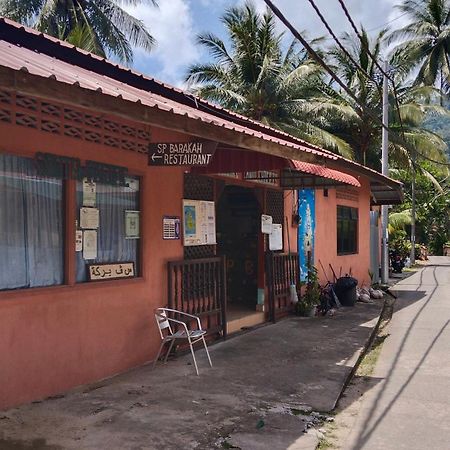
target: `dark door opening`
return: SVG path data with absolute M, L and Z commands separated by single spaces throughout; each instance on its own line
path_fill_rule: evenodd
M 255 311 L 257 302 L 258 282 L 258 234 L 260 230 L 260 207 L 253 189 L 232 185 L 226 186 L 219 200 L 217 210 L 217 249 L 219 254 L 227 257 L 227 295 L 228 305 L 232 308 L 243 308 Z

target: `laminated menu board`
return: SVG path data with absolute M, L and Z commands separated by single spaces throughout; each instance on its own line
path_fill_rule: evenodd
M 192 200 L 185 199 L 183 202 L 183 214 L 184 246 L 208 245 L 212 245 L 216 244 L 215 202 Z

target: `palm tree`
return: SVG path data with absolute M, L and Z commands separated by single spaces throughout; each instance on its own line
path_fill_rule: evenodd
M 338 152 L 351 157 L 351 149 L 347 142 L 325 130 L 323 123 L 326 119 L 325 112 L 345 117 L 346 109 L 334 101 L 334 90 L 324 82 L 323 71 L 309 56 L 295 39 L 283 53 L 282 39 L 283 35 L 276 33 L 274 16 L 268 9 L 263 15 L 257 12 L 250 2 L 241 7 L 235 7 L 226 11 L 222 19 L 228 34 L 230 46 L 227 46 L 219 37 L 209 33 L 198 36 L 198 42 L 208 50 L 214 60 L 213 63 L 197 64 L 190 67 L 186 80 L 193 91 L 200 96 L 258 121 Z
M 341 79 L 355 95 L 359 102 L 356 102 L 344 92 L 338 91 L 340 102 L 353 110 L 352 120 L 343 121 L 339 119 L 330 120 L 328 131 L 348 142 L 353 149 L 358 161 L 373 168 L 380 169 L 381 127 L 382 108 L 380 82 L 383 74 L 370 56 L 368 50 L 378 61 L 382 51 L 383 40 L 387 30 L 382 30 L 372 43 L 365 30 L 361 29 L 362 40 L 355 39 L 346 33 L 342 36 L 341 40 L 351 58 L 337 46 L 329 51 L 330 59 Z M 432 87 L 401 84 L 402 79 L 399 75 L 394 81 L 396 84 L 395 95 L 392 89 L 389 95 L 390 162 L 402 166 L 411 164 L 411 156 L 415 151 L 444 162 L 446 145 L 440 137 L 422 127 L 423 121 L 428 113 L 447 114 L 444 109 L 430 103 L 430 98 L 436 97 L 436 90 Z M 358 63 L 359 67 L 355 65 L 354 60 Z M 381 119 L 376 120 L 374 115 Z M 365 105 L 364 109 L 359 105 Z
M 149 51 L 154 46 L 154 39 L 149 33 L 142 22 L 126 12 L 120 5 L 152 4 L 157 7 L 157 0 L 0 0 L 0 14 L 6 17 L 37 29 L 48 34 L 79 45 L 87 45 L 85 49 L 104 57 L 109 55 L 128 65 L 133 61 L 133 46 L 141 47 Z
M 443 103 L 444 93 L 448 91 L 450 81 L 449 77 L 450 73 L 449 55 L 450 47 L 450 0 L 404 0 L 401 5 L 395 7 L 411 18 L 411 23 L 402 28 L 391 33 L 387 42 L 391 43 L 400 40 L 404 41 L 396 46 L 391 54 L 392 64 L 405 75 L 411 74 L 413 70 L 418 69 L 414 84 L 434 85 L 436 83 L 439 87 L 441 95 L 441 107 Z

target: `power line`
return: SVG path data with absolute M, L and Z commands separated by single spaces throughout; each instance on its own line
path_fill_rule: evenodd
M 332 78 L 356 103 L 361 109 L 374 118 L 377 122 L 381 123 L 380 118 L 369 108 L 366 105 L 362 104 L 352 91 L 338 76 L 318 54 L 292 25 L 281 12 L 273 3 L 271 0 L 263 0 L 266 4 L 278 18 L 302 44 L 306 50 Z M 381 127 L 385 128 L 384 123 Z
M 408 12 L 404 12 L 398 16 L 386 22 L 379 25 L 375 26 L 372 28 L 365 30 L 369 33 L 385 27 L 385 26 L 390 24 L 403 17 L 408 14 Z M 330 37 L 325 37 L 324 40 L 332 40 L 332 38 Z
M 401 132 L 404 140 L 405 141 L 404 127 L 400 111 L 400 106 L 399 102 L 397 89 L 395 81 L 389 74 L 385 72 L 378 62 L 375 56 L 371 52 L 354 22 L 345 4 L 344 0 L 338 0 L 346 16 L 357 36 L 361 42 L 361 44 L 365 46 L 365 49 L 370 57 L 383 74 L 391 81 L 393 88 L 394 99 L 396 103 L 396 107 L 399 119 Z M 417 149 L 414 149 L 416 155 L 424 159 L 436 164 L 446 166 L 450 166 L 450 164 L 438 161 L 428 157 L 417 151 Z M 402 16 L 407 14 L 405 12 Z
M 337 83 L 341 86 L 346 93 L 351 97 L 362 110 L 366 112 L 380 124 L 384 130 L 390 131 L 382 122 L 380 118 L 369 108 L 365 105 L 361 104 L 355 95 L 326 63 L 301 35 L 296 29 L 273 3 L 271 0 L 264 0 L 265 3 L 278 18 L 302 44 L 306 50 L 332 78 Z M 348 15 L 350 21 L 360 40 L 363 40 L 359 32 L 342 0 L 338 0 L 341 4 Z M 387 74 L 367 47 L 365 46 L 369 55 L 380 70 L 386 76 L 392 81 L 391 77 Z M 450 164 L 437 161 L 427 157 L 424 155 L 416 151 L 417 155 L 434 163 L 446 166 L 450 166 Z M 399 109 L 399 120 L 401 120 Z M 397 99 L 397 108 L 398 106 L 398 97 Z
M 352 18 L 347 7 L 346 6 L 344 0 L 338 0 L 338 1 L 355 33 L 360 40 L 361 44 L 376 66 L 386 78 L 392 82 L 394 98 L 398 115 L 403 140 L 405 140 L 404 130 L 403 123 L 400 110 L 400 107 L 396 85 L 394 78 L 387 73 L 385 71 L 378 62 L 377 58 L 373 55 L 369 48 L 368 43 L 364 39 L 355 23 Z
M 317 6 L 314 0 L 308 0 L 308 1 L 330 34 L 341 50 L 351 62 L 364 76 L 375 84 L 380 94 L 381 94 L 381 88 L 377 82 L 369 76 L 369 75 L 361 66 L 352 56 L 342 44 L 333 31 L 331 27 L 326 20 Z

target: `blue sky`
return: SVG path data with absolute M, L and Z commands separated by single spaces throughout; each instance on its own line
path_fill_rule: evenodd
M 125 8 L 144 22 L 159 44 L 150 54 L 137 49 L 135 55 L 134 68 L 148 75 L 177 86 L 183 86 L 183 79 L 189 65 L 196 62 L 208 60 L 208 56 L 195 42 L 196 35 L 207 31 L 225 37 L 220 17 L 227 8 L 244 2 L 244 0 L 158 0 L 160 8 L 154 8 L 144 2 L 139 6 Z M 385 23 L 392 21 L 389 26 L 397 28 L 405 24 L 405 18 L 393 7 L 401 0 L 346 0 L 346 4 L 356 24 L 362 24 L 375 35 Z M 326 31 L 307 0 L 275 0 L 273 1 L 299 30 L 306 30 L 311 38 L 326 35 Z M 349 25 L 337 0 L 316 0 L 317 4 L 337 35 L 344 31 L 350 31 Z M 263 0 L 253 0 L 260 11 L 266 9 Z M 283 31 L 281 23 L 278 28 Z

